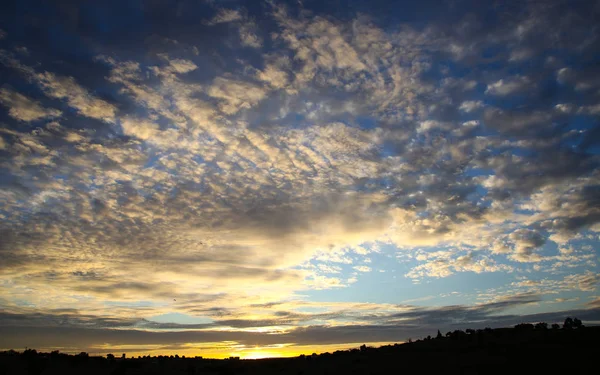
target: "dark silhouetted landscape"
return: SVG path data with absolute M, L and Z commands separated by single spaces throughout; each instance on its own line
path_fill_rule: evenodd
M 248 374 L 373 374 L 409 373 L 422 374 L 497 374 L 516 373 L 573 374 L 594 373 L 597 366 L 596 357 L 600 349 L 600 326 L 585 327 L 579 319 L 567 318 L 562 326 L 540 322 L 536 324 L 519 324 L 512 328 L 454 330 L 443 334 L 438 331 L 436 335 L 401 344 L 390 345 L 374 348 L 363 345 L 356 349 L 288 358 L 276 358 L 249 360 L 241 360 L 237 357 L 221 360 L 198 357 L 162 356 L 129 358 L 110 354 L 105 357 L 93 357 L 84 352 L 77 355 L 62 354 L 58 351 L 39 353 L 33 349 L 28 349 L 23 352 L 7 351 L 0 353 L 0 374 L 4 375 L 105 374 L 216 374 L 221 375 Z

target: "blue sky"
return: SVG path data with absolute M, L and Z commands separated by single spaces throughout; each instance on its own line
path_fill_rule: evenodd
M 600 11 L 598 1 L 538 1 L 196 1 L 59 2 L 5 1 L 0 8 L 0 315 L 0 349 L 31 347 L 77 352 L 185 353 L 219 357 L 281 355 L 328 350 L 364 343 L 396 342 L 445 330 L 510 325 L 525 321 L 558 321 L 575 314 L 588 323 L 599 322 L 600 142 L 600 36 L 594 22 Z

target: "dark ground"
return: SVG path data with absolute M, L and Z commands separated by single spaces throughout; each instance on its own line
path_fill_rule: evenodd
M 363 347 L 359 349 L 292 358 L 252 360 L 217 360 L 194 358 L 153 357 L 124 359 L 109 359 L 101 357 L 88 357 L 83 353 L 77 356 L 55 353 L 38 353 L 32 350 L 20 353 L 10 351 L 0 353 L 0 375 L 25 374 L 82 374 L 86 375 L 105 374 L 256 374 L 394 374 L 408 373 L 425 374 L 504 374 L 518 373 L 539 374 L 600 374 L 600 327 L 586 327 L 570 329 L 556 329 L 521 324 L 515 328 L 458 331 L 437 338 L 425 339 L 410 343 L 374 348 Z

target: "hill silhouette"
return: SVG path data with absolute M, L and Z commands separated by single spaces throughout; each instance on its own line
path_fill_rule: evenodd
M 93 357 L 85 353 L 69 355 L 55 351 L 51 353 L 40 353 L 30 348 L 20 353 L 12 350 L 0 353 L 0 374 L 54 375 L 83 374 L 184 374 L 188 375 L 207 374 L 225 375 L 242 374 L 296 374 L 300 375 L 317 374 L 381 374 L 404 373 L 427 374 L 479 374 L 536 373 L 564 374 L 597 373 L 596 356 L 600 348 L 600 326 L 585 327 L 579 319 L 567 318 L 562 327 L 554 323 L 550 328 L 547 323 L 519 324 L 512 328 L 455 330 L 444 334 L 438 330 L 436 335 L 404 343 L 373 348 L 363 345 L 356 349 L 288 358 L 277 358 L 254 360 L 241 360 L 235 356 L 224 360 L 170 356 L 119 358 L 111 354 L 106 357 Z

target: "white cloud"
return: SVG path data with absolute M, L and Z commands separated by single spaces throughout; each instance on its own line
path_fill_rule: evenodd
M 168 56 L 162 55 L 169 63 L 169 67 L 172 72 L 182 74 L 190 72 L 195 70 L 199 67 L 191 61 L 183 59 L 169 59 Z
M 512 252 L 512 248 L 507 244 L 505 240 L 497 239 L 492 243 L 491 249 L 492 253 L 497 254 L 506 254 Z
M 504 78 L 497 81 L 487 85 L 486 94 L 498 96 L 504 96 L 523 92 L 532 88 L 533 82 L 528 77 L 524 76 L 516 76 L 504 79 Z
M 473 112 L 483 107 L 484 105 L 482 101 L 478 100 L 476 101 L 466 101 L 462 102 L 459 108 L 462 111 L 468 113 Z
M 257 34 L 256 29 L 256 25 L 252 22 L 246 22 L 240 26 L 239 32 L 241 43 L 245 46 L 254 48 L 258 48 L 262 47 L 263 43 L 261 38 Z
M 518 62 L 530 59 L 534 56 L 534 51 L 528 48 L 519 48 L 511 51 L 509 61 L 514 62 Z
M 454 252 L 445 250 L 431 253 L 418 253 L 417 260 L 423 262 L 410 270 L 405 276 L 415 280 L 421 279 L 425 277 L 431 277 L 442 278 L 447 277 L 457 272 L 472 272 L 476 273 L 493 272 L 512 272 L 513 268 L 507 265 L 502 264 L 498 264 L 492 259 L 488 257 L 474 254 L 472 252 L 465 255 L 455 256 Z
M 555 105 L 555 109 L 560 112 L 563 113 L 569 113 L 573 112 L 573 106 L 569 104 L 561 103 Z
M 208 95 L 222 100 L 220 108 L 225 114 L 232 114 L 244 109 L 248 109 L 257 104 L 265 97 L 267 90 L 259 86 L 249 82 L 240 81 L 227 78 L 219 77 L 214 80 L 212 85 L 207 90 Z
M 45 72 L 36 75 L 35 79 L 49 97 L 66 100 L 67 104 L 76 110 L 84 116 L 108 122 L 114 122 L 114 118 L 116 113 L 116 107 L 109 103 L 92 95 L 88 90 L 78 84 L 73 77 L 62 77 L 49 72 Z
M 227 23 L 242 20 L 244 15 L 238 10 L 232 9 L 220 8 L 217 13 L 208 23 L 209 25 L 213 25 L 221 23 Z
M 121 125 L 123 129 L 124 134 L 133 136 L 138 138 L 142 140 L 151 140 L 159 136 L 160 131 L 159 130 L 158 125 L 151 122 L 143 119 L 129 118 L 125 118 L 121 120 Z
M 17 92 L 4 88 L 0 89 L 0 103 L 9 108 L 9 115 L 17 120 L 29 122 L 43 119 L 60 117 L 62 113 L 58 110 L 49 108 L 44 108 L 40 103 L 29 98 Z
M 289 82 L 289 77 L 288 73 L 284 70 L 286 65 L 289 65 L 289 60 L 284 59 L 274 63 L 267 64 L 263 70 L 257 73 L 257 78 L 262 81 L 266 82 L 273 87 L 279 89 L 285 87 Z
M 354 266 L 353 269 L 359 272 L 370 272 L 372 270 L 371 267 L 365 266 Z

